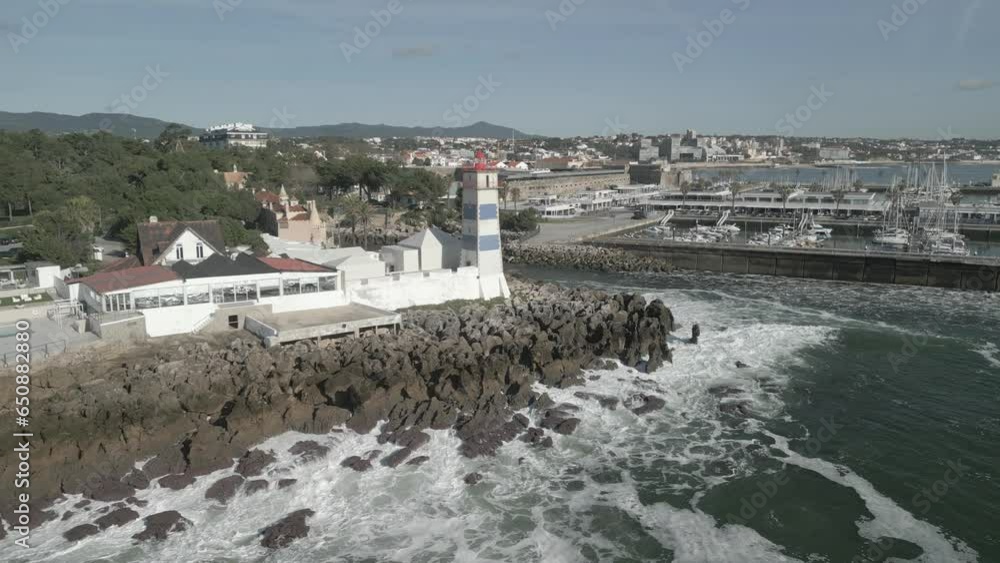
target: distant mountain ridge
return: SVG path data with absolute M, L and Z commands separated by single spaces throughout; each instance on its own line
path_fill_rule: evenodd
M 93 133 L 103 130 L 116 135 L 150 139 L 156 138 L 171 122 L 151 118 L 118 113 L 91 113 L 79 116 L 41 112 L 20 113 L 0 112 L 0 130 L 17 131 L 21 132 L 36 129 L 49 134 L 84 133 Z M 456 137 L 476 137 L 500 139 L 509 139 L 512 135 L 520 139 L 532 136 L 518 130 L 481 121 L 467 126 L 457 127 L 407 127 L 382 124 L 376 125 L 353 123 L 285 128 L 261 128 L 280 138 L 309 137 L 334 137 L 357 138 L 386 137 L 422 137 L 433 136 Z M 204 128 L 181 124 L 197 133 Z

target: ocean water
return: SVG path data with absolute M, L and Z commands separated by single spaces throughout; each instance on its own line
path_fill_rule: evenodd
M 431 457 L 422 467 L 376 468 L 362 475 L 338 466 L 342 458 L 388 447 L 348 431 L 317 437 L 287 433 L 261 445 L 278 453 L 279 461 L 268 469 L 272 488 L 250 497 L 236 496 L 226 509 L 204 500 L 205 489 L 231 470 L 203 478 L 182 492 L 151 488 L 136 495 L 149 502 L 140 515 L 177 509 L 195 525 L 159 544 L 135 544 L 129 537 L 144 527 L 139 520 L 71 545 L 60 537 L 65 530 L 96 518 L 92 511 L 47 524 L 33 533 L 31 555 L 7 544 L 0 549 L 1 561 L 393 562 L 499 561 L 572 563 L 589 561 L 782 562 L 918 561 L 927 563 L 1000 561 L 1000 395 L 1000 297 L 988 294 L 773 278 L 700 274 L 621 276 L 521 268 L 522 275 L 616 291 L 635 291 L 668 304 L 683 327 L 673 339 L 674 363 L 648 375 L 625 368 L 593 373 L 584 390 L 626 399 L 640 393 L 661 396 L 666 408 L 640 417 L 623 407 L 611 411 L 573 395 L 578 389 L 548 391 L 556 401 L 578 405 L 582 422 L 573 436 L 556 436 L 552 450 L 535 450 L 517 441 L 503 447 L 496 458 L 468 460 L 457 455 L 458 440 L 448 431 L 432 432 L 432 441 L 417 454 Z M 314 509 L 309 536 L 273 554 L 258 546 L 258 530 L 300 507 Z M 300 439 L 314 439 L 332 448 L 328 457 L 305 465 L 286 453 Z M 682 339 L 696 321 L 702 329 L 699 346 Z M 484 482 L 469 488 L 461 479 L 472 470 L 483 474 Z M 276 491 L 278 478 L 297 478 L 296 485 Z M 73 497 L 55 509 L 62 513 L 79 499 Z

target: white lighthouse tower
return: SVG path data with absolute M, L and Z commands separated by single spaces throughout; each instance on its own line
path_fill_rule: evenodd
M 481 297 L 487 299 L 510 296 L 510 292 L 503 273 L 503 263 L 500 234 L 498 171 L 487 166 L 485 155 L 481 150 L 476 152 L 476 162 L 474 167 L 463 171 L 463 220 L 461 266 L 477 267 L 479 271 L 479 281 Z

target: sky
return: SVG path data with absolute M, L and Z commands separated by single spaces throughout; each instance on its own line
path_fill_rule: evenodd
M 435 127 L 487 121 L 533 134 L 567 136 L 635 132 L 657 134 L 694 129 L 703 133 L 859 137 L 1000 138 L 1000 33 L 1000 2 L 991 0 L 3 0 L 0 11 L 0 111 L 42 111 L 73 114 L 122 111 L 201 127 L 240 120 L 274 128 L 353 122 Z

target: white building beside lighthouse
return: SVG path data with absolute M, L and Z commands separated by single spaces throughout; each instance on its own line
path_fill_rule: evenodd
M 476 154 L 476 163 L 473 168 L 465 170 L 463 176 L 463 216 L 461 266 L 478 268 L 479 288 L 482 299 L 506 298 L 511 295 L 504 275 L 500 233 L 498 173 L 496 169 L 487 167 L 484 153 L 479 150 Z

